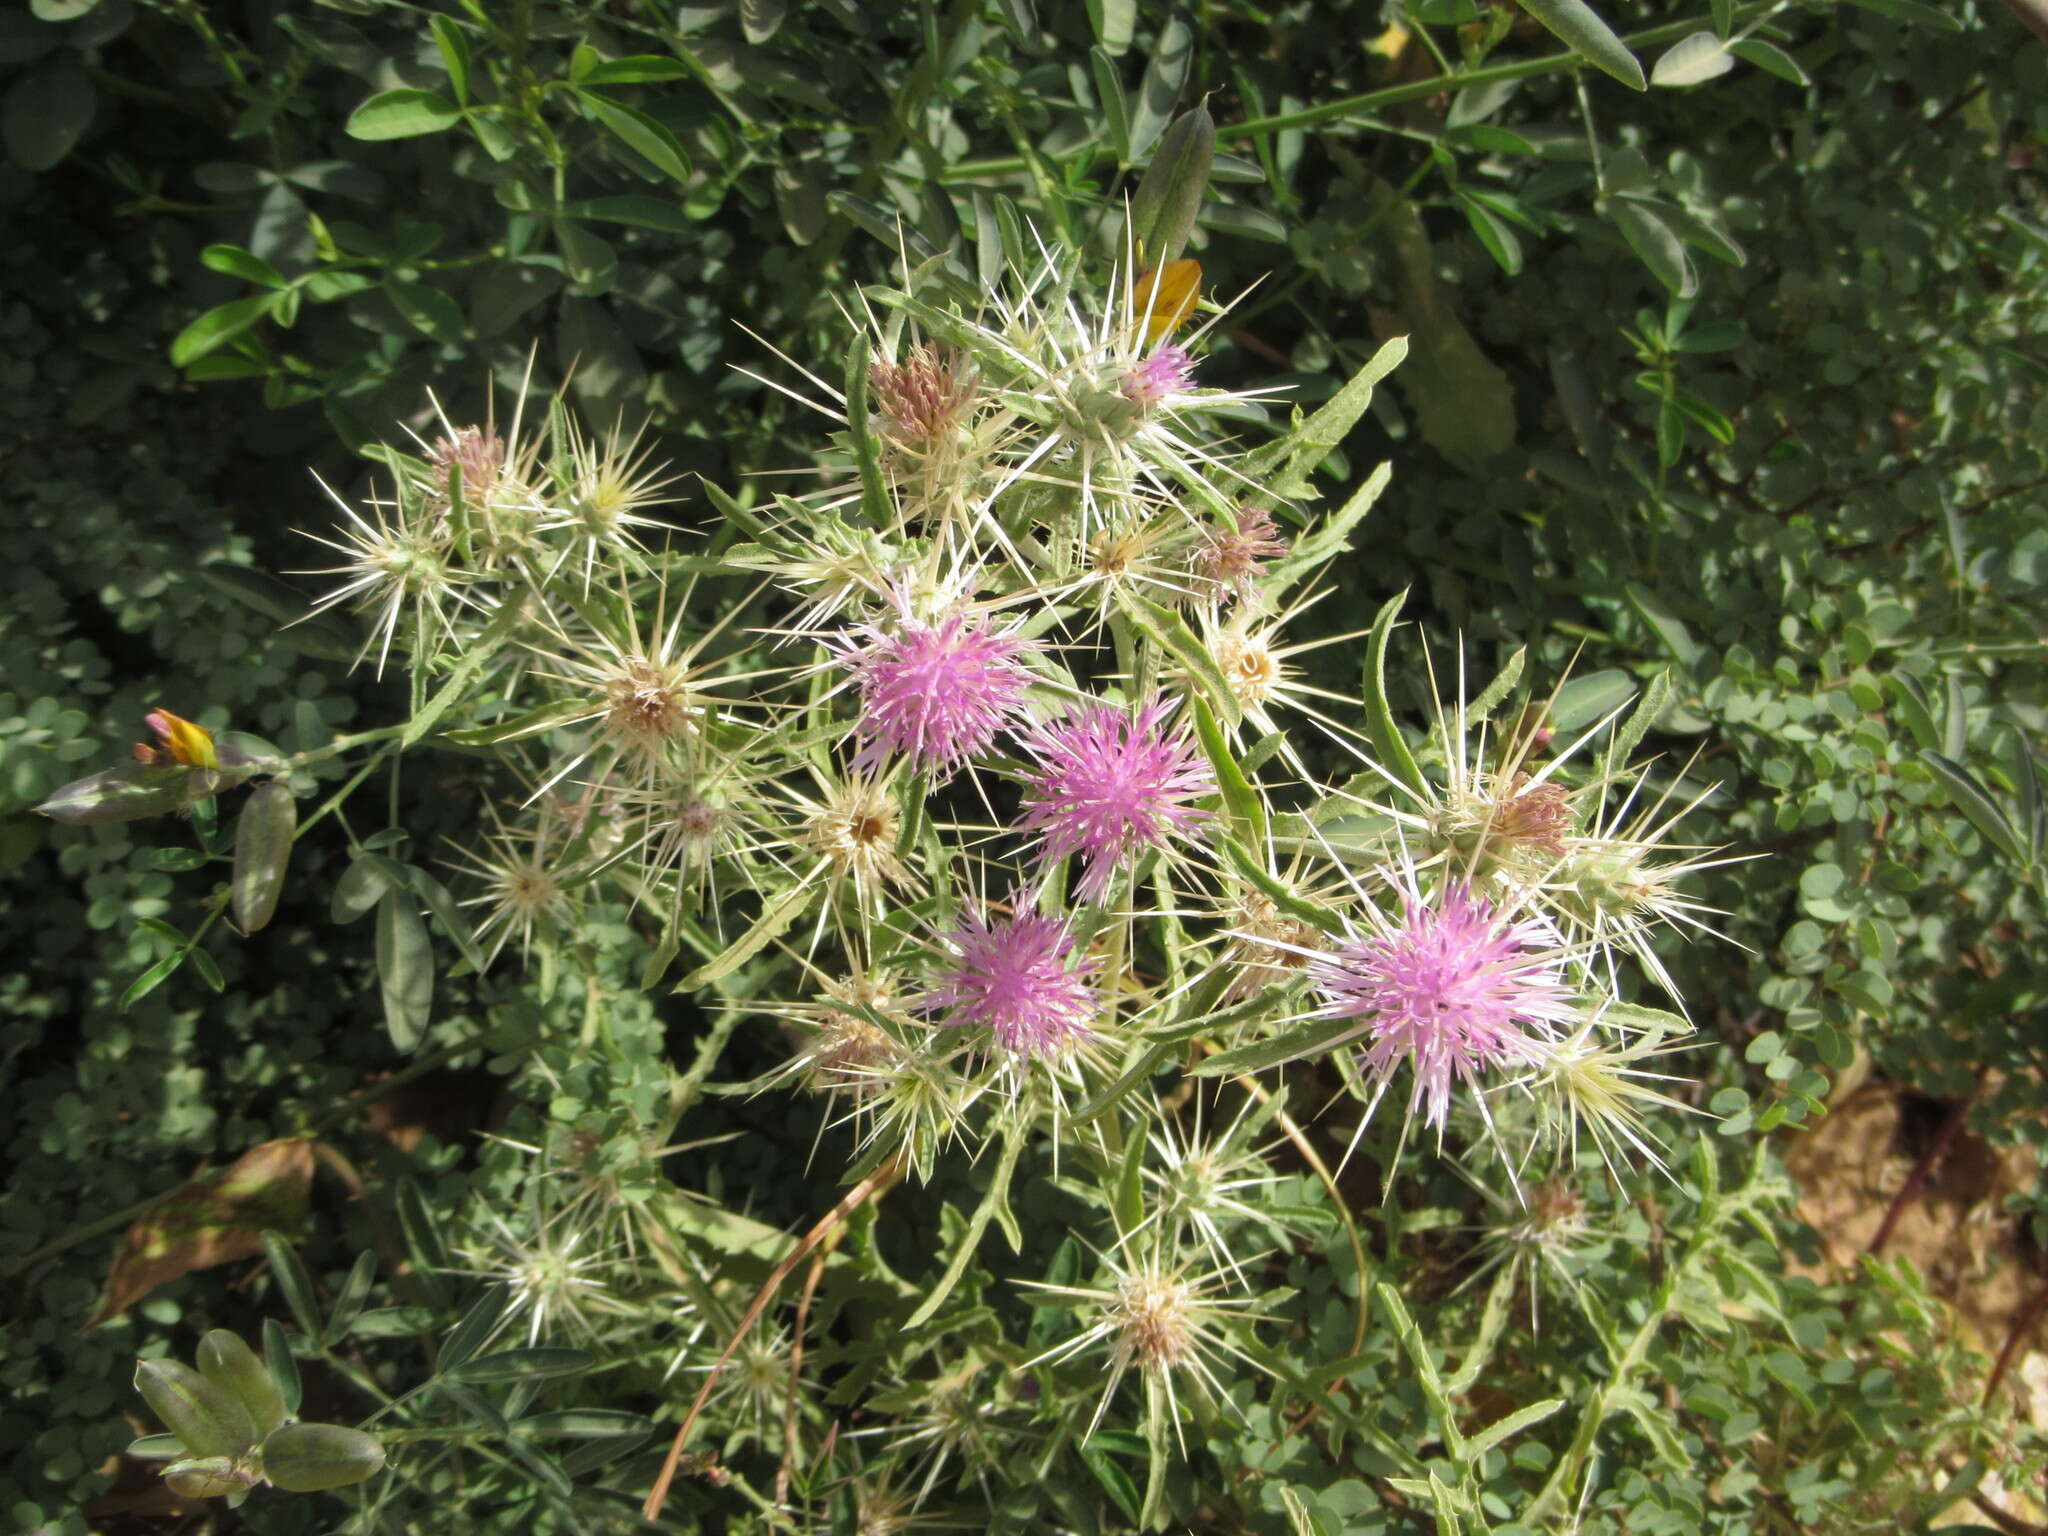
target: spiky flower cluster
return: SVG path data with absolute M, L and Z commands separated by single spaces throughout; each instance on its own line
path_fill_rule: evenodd
M 325 606 L 368 615 L 367 652 L 405 657 L 436 732 L 504 757 L 525 786 L 458 863 L 484 961 L 513 946 L 553 969 L 582 962 L 578 926 L 608 896 L 634 915 L 649 989 L 677 966 L 796 1036 L 790 1062 L 756 1085 L 821 1095 L 872 1180 L 929 1176 L 941 1156 L 998 1142 L 1001 1182 L 1028 1156 L 1143 1174 L 1097 1193 L 1105 1223 L 1097 1283 L 1040 1289 L 1081 1323 L 1031 1367 L 1057 1371 L 1099 1346 L 1109 1362 L 1097 1423 L 1134 1376 L 1153 1429 L 1238 1395 L 1224 1374 L 1248 1363 L 1260 1243 L 1288 1237 L 1259 1193 L 1308 1137 L 1256 1083 L 1219 1139 L 1150 1098 L 1151 1078 L 1183 1050 L 1316 1059 L 1356 1092 L 1360 1132 L 1384 1096 L 1512 1181 L 1543 1146 L 1568 1159 L 1583 1127 L 1610 1156 L 1656 1153 L 1652 1114 L 1672 1103 L 1640 1065 L 1684 1029 L 1681 1018 L 1616 1001 L 1628 973 L 1663 980 L 1651 943 L 1660 929 L 1704 920 L 1675 882 L 1706 860 L 1659 851 L 1694 794 L 1643 788 L 1614 721 L 1591 722 L 1572 747 L 1605 740 L 1590 772 L 1525 731 L 1489 739 L 1514 677 L 1410 739 L 1357 714 L 1350 666 L 1328 668 L 1286 633 L 1323 595 L 1270 486 L 1290 454 L 1322 455 L 1313 423 L 1253 454 L 1234 441 L 1265 395 L 1204 387 L 1211 327 L 1156 308 L 1161 283 L 1120 266 L 1101 301 L 1073 258 L 1011 250 L 1015 280 L 969 312 L 944 287 L 895 293 L 846 385 L 773 383 L 830 417 L 841 436 L 815 490 L 743 503 L 709 493 L 736 541 L 686 554 L 643 544 L 663 483 L 635 438 L 596 445 L 557 404 L 545 434 L 438 422 L 417 461 L 390 454 L 398 484 L 325 541 L 345 557 Z M 566 1223 L 546 1253 L 487 1239 L 473 1262 L 506 1290 L 529 1341 L 602 1323 L 609 1247 Z M 793 1432 L 801 1377 L 769 1329 L 734 1344 L 713 1400 L 763 1442 Z M 1365 493 L 1313 530 L 1316 550 L 1337 551 L 1371 502 Z M 1004 1436 L 980 1429 L 944 1442 L 977 1478 Z M 924 1297 L 921 1323 L 960 1276 L 956 1265 Z M 1288 1132 L 1269 1149 L 1250 1144 L 1270 1122 Z

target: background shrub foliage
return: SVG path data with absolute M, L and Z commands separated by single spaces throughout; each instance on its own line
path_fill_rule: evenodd
M 1284 382 L 1311 408 L 1396 333 L 1411 354 L 1323 475 L 1334 506 L 1384 457 L 1398 472 L 1336 577 L 1330 630 L 1406 585 L 1424 634 L 1484 679 L 1526 646 L 1527 692 L 1594 719 L 1664 673 L 1674 685 L 1649 741 L 1708 796 L 1682 834 L 1760 857 L 1698 882 L 1740 945 L 1673 944 L 1664 958 L 1707 1043 L 1685 1060 L 1715 1116 L 1662 1124 L 1676 1178 L 1579 1168 L 1558 1189 L 1586 1230 L 1469 1283 L 1526 1212 L 1494 1208 L 1443 1159 L 1409 1149 L 1389 1190 L 1367 1157 L 1340 1184 L 1363 1245 L 1285 1148 L 1280 1202 L 1310 1214 L 1266 1261 L 1278 1378 L 1224 1374 L 1242 1411 L 1205 1417 L 1153 1487 L 1146 1441 L 1115 1413 L 1085 1446 L 1047 1431 L 1083 1371 L 1008 1368 L 1052 1341 L 1015 1280 L 1071 1277 L 1078 1197 L 1051 1179 L 1013 1191 L 1018 1247 L 988 1239 L 941 1326 L 895 1337 L 891 1262 L 957 1244 L 991 1174 L 985 1160 L 894 1192 L 820 1270 L 793 1391 L 787 1301 L 709 1419 L 661 1520 L 679 1531 L 791 1508 L 794 1529 L 883 1530 L 898 1493 L 967 1528 L 1250 1531 L 1910 1529 L 1989 1485 L 2039 1483 L 2042 1454 L 1904 1264 L 1816 1277 L 1778 1156 L 1837 1091 L 1872 1073 L 1967 1111 L 1984 1136 L 2041 1143 L 2043 518 L 2044 52 L 2023 2 L 1598 6 L 1659 83 L 1639 95 L 1510 7 L 1463 0 L 1162 8 L 1124 3 L 318 5 L 39 0 L 0 19 L 0 203 L 16 236 L 0 246 L 0 471 L 11 535 L 0 643 L 0 853 L 8 907 L 0 1260 L 7 1316 L 0 1506 L 21 1530 L 171 1529 L 168 1496 L 130 1462 L 133 1356 L 187 1357 L 206 1328 L 290 1327 L 318 1418 L 349 1422 L 431 1378 L 415 1429 L 477 1436 L 392 1444 L 394 1472 L 355 1490 L 364 1529 L 630 1529 L 689 1384 L 777 1261 L 835 1199 L 820 1111 L 712 1092 L 786 1060 L 784 1035 L 740 1004 L 791 985 L 763 959 L 705 1009 L 636 985 L 648 942 L 623 904 L 587 911 L 570 988 L 509 964 L 475 976 L 439 926 L 430 1027 L 408 1055 L 381 1028 L 378 935 L 347 894 L 367 851 L 429 897 L 497 789 L 487 758 L 423 750 L 299 838 L 278 917 L 248 941 L 207 922 L 229 833 L 198 818 L 61 829 L 28 814 L 55 786 L 116 760 L 156 704 L 299 751 L 406 714 L 403 686 L 347 669 L 361 637 L 339 615 L 306 623 L 308 543 L 333 517 L 302 465 L 350 493 L 370 482 L 349 449 L 397 438 L 433 392 L 459 422 L 524 377 L 728 491 L 819 441 L 742 325 L 802 362 L 843 357 L 858 288 L 939 250 L 974 256 L 1018 220 L 1106 259 L 1121 199 L 1177 111 L 1207 100 L 1219 154 L 1193 246 L 1212 294 L 1250 292 L 1215 339 L 1204 377 L 1232 386 Z M 677 1253 L 635 1252 L 594 1370 L 451 1385 L 452 1329 L 555 1218 L 566 1166 L 649 1212 Z M 983 1409 L 942 1467 L 863 1426 Z M 329 1498 L 266 1495 L 219 1519 L 281 1532 L 333 1528 Z M 1589 1456 L 1590 1481 L 1570 1509 L 1539 1493 L 1561 1458 Z M 1411 650 L 1395 699 L 1419 727 L 1430 696 Z M 1355 656 L 1338 646 L 1317 661 L 1323 685 L 1356 696 Z M 2023 1194 L 2004 1218 L 2040 1245 L 2040 1206 Z M 1555 1398 L 1564 1406 L 1490 1441 L 1482 1430 Z M 678 522 L 718 520 L 684 480 Z M 342 784 L 303 783 L 302 822 Z

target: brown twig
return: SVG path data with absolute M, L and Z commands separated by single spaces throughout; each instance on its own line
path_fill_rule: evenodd
M 1987 1379 L 1981 1401 L 1988 1404 L 2026 1340 L 2048 1312 L 2048 1281 L 2044 1281 L 2030 1299 L 2006 1337 Z
M 785 1410 L 784 1449 L 775 1484 L 775 1501 L 778 1506 L 786 1505 L 796 1451 L 797 1409 L 798 1390 L 808 1315 L 828 1255 L 822 1249 L 813 1255 L 799 1301 L 792 1331 Z
M 676 1433 L 666 1459 L 643 1506 L 643 1517 L 650 1522 L 659 1519 L 689 1436 L 718 1379 L 749 1331 L 762 1315 L 789 1274 L 861 1204 L 888 1187 L 901 1174 L 902 1158 L 894 1155 L 847 1193 L 772 1271 L 747 1308 L 726 1347 L 707 1372 L 704 1381 Z
M 1944 1157 L 1962 1127 L 1968 1111 L 1975 1101 L 1981 1088 L 1982 1078 L 1980 1073 L 1970 1091 L 1952 1107 L 1933 1139 L 1891 1202 L 1879 1227 L 1865 1250 L 1871 1257 L 1881 1254 L 1908 1206 L 1916 1199 Z

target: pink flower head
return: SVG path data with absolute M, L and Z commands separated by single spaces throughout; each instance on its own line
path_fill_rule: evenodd
M 863 772 L 875 768 L 889 753 L 900 753 L 916 767 L 947 774 L 988 749 L 995 737 L 1021 715 L 1030 675 L 1019 659 L 1033 644 L 1013 634 L 990 633 L 957 611 L 931 626 L 905 616 L 892 633 L 869 625 L 870 645 L 841 652 L 858 681 L 863 709 L 855 728 L 861 743 L 854 765 Z
M 1168 397 L 1185 389 L 1193 378 L 1194 360 L 1184 348 L 1169 343 L 1159 347 L 1129 370 L 1122 384 L 1122 392 L 1127 398 L 1144 407 L 1154 407 Z
M 987 1028 L 1001 1049 L 1024 1058 L 1057 1055 L 1090 1036 L 1088 1025 L 1097 1010 L 1096 992 L 1088 980 L 1098 963 L 1088 956 L 1072 964 L 1074 942 L 1064 923 L 1026 910 L 1023 897 L 1012 895 L 1013 916 L 991 919 L 986 910 L 967 909 L 945 940 L 958 957 L 918 1003 L 922 1011 L 951 1011 L 944 1025 L 977 1025 Z
M 1079 852 L 1087 862 L 1076 892 L 1085 900 L 1100 897 L 1119 862 L 1141 849 L 1165 847 L 1173 834 L 1192 835 L 1208 815 L 1190 803 L 1217 790 L 1212 771 L 1193 745 L 1185 724 L 1169 735 L 1161 727 L 1171 705 L 1155 696 L 1132 713 L 1103 703 L 1079 707 L 1061 720 L 1040 724 L 1019 739 L 1040 765 L 1027 779 L 1022 827 L 1039 835 L 1041 859 L 1051 862 Z
M 1413 885 L 1411 873 L 1398 923 L 1381 916 L 1375 933 L 1355 938 L 1309 961 L 1325 1018 L 1364 1020 L 1365 1066 L 1383 1084 L 1404 1059 L 1415 1072 L 1409 1112 L 1427 1101 L 1426 1120 L 1441 1131 L 1447 1118 L 1453 1080 L 1467 1084 L 1488 1068 L 1530 1065 L 1546 1056 L 1549 1031 L 1569 1024 L 1576 1010 L 1562 971 L 1559 936 L 1547 922 L 1534 918 L 1506 924 L 1462 882 L 1449 884 L 1429 900 Z

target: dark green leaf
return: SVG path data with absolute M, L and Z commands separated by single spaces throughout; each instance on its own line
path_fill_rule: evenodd
M 262 1240 L 275 1281 L 302 1332 L 310 1338 L 318 1339 L 322 1332 L 320 1311 L 312 1282 L 289 1239 L 278 1231 L 264 1230 Z
M 67 51 L 16 74 L 0 104 L 0 140 L 17 167 L 32 174 L 50 170 L 63 161 L 87 131 L 96 109 L 97 92 L 77 54 Z
M 579 1374 L 593 1368 L 597 1357 L 584 1349 L 539 1347 L 507 1350 L 469 1359 L 444 1372 L 453 1379 L 468 1383 L 484 1383 L 544 1379 Z
M 610 132 L 664 174 L 679 182 L 688 182 L 691 173 L 688 156 L 667 126 L 647 114 L 594 92 L 581 92 L 581 99 Z
M 470 100 L 472 65 L 466 34 L 453 18 L 444 14 L 433 14 L 429 19 L 437 47 L 458 103 L 466 107 Z

